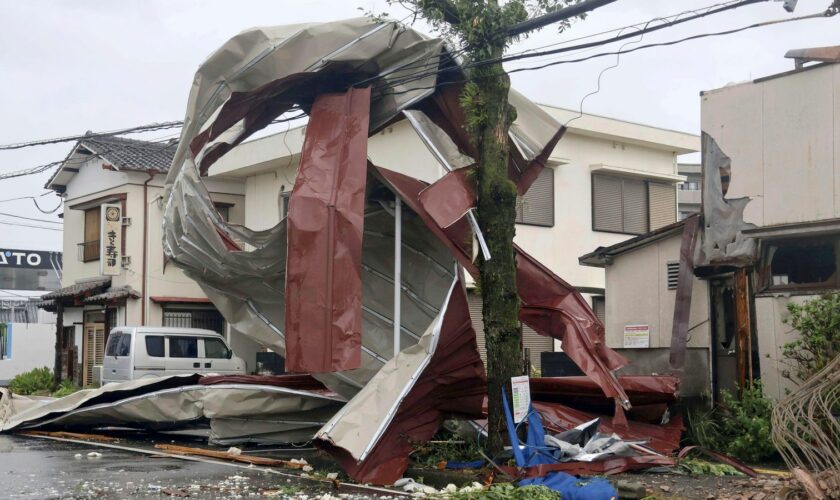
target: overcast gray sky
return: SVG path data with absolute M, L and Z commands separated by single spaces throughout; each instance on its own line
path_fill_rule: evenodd
M 120 128 L 147 123 L 182 119 L 193 73 L 206 56 L 234 34 L 252 26 L 338 20 L 359 15 L 358 7 L 391 14 L 398 19 L 406 15 L 397 8 L 389 8 L 384 0 L 168 0 L 136 0 L 24 1 L 0 0 L 0 144 Z M 619 66 L 603 74 L 600 92 L 586 100 L 584 111 L 695 133 L 699 133 L 699 91 L 792 69 L 793 62 L 782 58 L 787 49 L 840 44 L 840 16 L 761 28 L 721 37 L 703 39 L 669 47 L 651 49 L 622 56 Z M 620 0 L 593 13 L 562 34 L 550 27 L 511 48 L 512 53 L 710 5 L 721 0 Z M 583 96 L 596 88 L 599 71 L 617 61 L 613 55 L 578 64 L 566 64 L 512 75 L 514 86 L 535 101 L 577 109 Z M 786 13 L 779 1 L 750 6 L 646 36 L 642 43 L 658 42 L 824 10 L 831 0 L 801 0 L 794 15 Z M 61 250 L 61 232 L 0 224 L 0 247 Z M 7 172 L 63 159 L 73 144 L 64 144 L 0 152 L 0 172 Z M 48 173 L 0 182 L 0 200 L 43 193 Z M 30 200 L 0 202 L 0 212 L 58 221 L 56 216 L 39 213 Z M 0 215 L 0 222 L 12 222 L 60 228 L 55 224 L 31 222 Z M 562 57 L 566 59 L 619 48 L 618 44 Z M 56 207 L 55 195 L 38 198 L 43 209 Z M 133 137 L 151 139 L 172 135 L 168 130 Z M 533 65 L 533 61 L 510 64 L 508 69 Z

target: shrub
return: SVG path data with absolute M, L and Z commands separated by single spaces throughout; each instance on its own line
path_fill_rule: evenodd
M 791 365 L 793 373 L 785 371 L 784 376 L 796 382 L 803 382 L 821 370 L 840 353 L 840 294 L 832 293 L 810 300 L 803 304 L 788 303 L 787 308 L 791 316 L 784 321 L 800 332 L 800 339 L 787 343 L 783 347 L 783 357 Z
M 763 396 L 760 380 L 743 389 L 740 399 L 726 391 L 722 391 L 722 401 L 711 410 L 704 412 L 689 412 L 688 416 L 692 439 L 698 444 L 710 449 L 722 452 L 740 460 L 751 463 L 761 462 L 776 456 L 777 452 L 770 438 L 771 426 L 772 401 Z
M 13 393 L 21 395 L 30 395 L 37 394 L 44 395 L 48 394 L 51 388 L 53 379 L 52 371 L 46 367 L 34 369 L 30 371 L 22 373 L 14 377 L 11 381 L 9 387 Z
M 52 397 L 59 398 L 64 397 L 80 390 L 81 389 L 68 379 L 64 379 L 57 390 L 51 394 Z

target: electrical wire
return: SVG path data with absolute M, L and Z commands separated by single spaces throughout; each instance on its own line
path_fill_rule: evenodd
M 31 198 L 35 206 L 41 213 L 48 214 L 53 214 L 63 206 L 63 200 L 59 199 L 58 205 L 54 208 L 50 210 L 46 210 L 42 209 L 35 198 Z
M 699 34 L 671 41 L 643 45 L 624 50 L 598 53 L 586 57 L 556 61 L 536 66 L 518 68 L 506 71 L 509 74 L 524 71 L 531 71 L 562 64 L 569 64 L 581 62 L 601 57 L 630 53 L 651 48 L 674 45 L 688 41 L 709 37 L 721 36 L 761 27 L 818 18 L 831 17 L 837 13 L 830 12 L 819 13 L 791 18 L 772 20 L 723 31 Z M 463 79 L 441 82 L 425 87 L 416 87 L 404 90 L 392 92 L 382 92 L 380 90 L 397 87 L 392 85 L 388 85 L 376 88 L 380 93 L 374 99 L 378 99 L 423 90 L 433 89 L 448 85 L 463 83 L 469 80 Z M 418 80 L 435 73 L 430 73 L 413 79 Z M 451 71 L 447 68 L 442 68 L 438 73 Z M 465 66 L 462 68 L 477 66 L 474 64 Z M 631 35 L 638 35 L 641 33 L 634 33 Z M 401 82 L 402 85 L 409 82 Z
M 2 212 L 0 212 L 0 216 L 10 217 L 36 222 L 46 223 L 59 224 L 63 224 L 62 222 L 43 219 L 39 219 Z
M 64 142 L 70 142 L 79 140 L 130 134 L 132 133 L 145 132 L 175 128 L 183 126 L 183 121 L 172 121 L 168 122 L 156 123 L 131 127 L 107 132 L 89 133 L 83 135 L 69 136 L 47 139 L 0 145 L 0 150 L 11 150 L 34 146 L 53 144 Z
M 0 221 L 0 224 L 4 225 L 15 226 L 25 227 L 35 229 L 39 229 L 55 231 L 63 231 L 63 229 L 61 228 L 48 227 L 17 223 L 14 222 Z
M 29 199 L 33 199 L 43 197 L 50 194 L 53 194 L 53 191 L 48 191 L 36 196 L 25 196 L 0 200 L 0 203 Z

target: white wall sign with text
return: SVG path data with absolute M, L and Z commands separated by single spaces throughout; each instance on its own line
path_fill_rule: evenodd
M 101 207 L 101 221 L 100 225 L 101 229 L 100 242 L 100 269 L 102 275 L 111 276 L 119 275 L 121 271 L 122 257 L 122 208 L 121 204 L 103 204 Z
M 526 418 L 530 408 L 530 389 L 528 376 L 511 377 L 512 395 L 512 406 L 513 418 L 516 423 L 522 422 Z
M 650 348 L 650 325 L 635 324 L 637 325 L 625 325 L 623 337 L 623 348 Z

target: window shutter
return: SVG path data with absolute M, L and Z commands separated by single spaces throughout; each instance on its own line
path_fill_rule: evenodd
M 486 355 L 486 345 L 483 326 L 482 311 L 482 300 L 480 294 L 476 293 L 475 290 L 470 290 L 468 294 L 468 302 L 470 315 L 474 329 L 476 333 L 476 337 L 479 353 L 482 360 L 486 365 L 487 356 Z
M 679 262 L 668 262 L 666 266 L 667 266 L 667 286 L 668 290 L 676 290 L 678 285 L 679 269 Z
M 643 180 L 629 179 L 622 179 L 623 211 L 623 232 L 634 234 L 642 234 L 648 231 L 648 205 L 646 184 Z
M 541 335 L 527 325 L 522 324 L 522 343 L 523 349 L 529 349 L 531 366 L 541 370 L 541 352 L 553 352 L 553 338 Z
M 544 168 L 524 196 L 517 198 L 517 205 L 516 222 L 519 223 L 550 227 L 554 226 L 554 172 L 552 168 Z
M 593 229 L 604 231 L 623 232 L 622 209 L 622 190 L 621 179 L 614 177 L 599 175 L 592 175 L 593 189 Z
M 676 191 L 673 185 L 653 182 L 649 182 L 648 185 L 649 210 L 650 214 L 650 230 L 654 230 L 675 222 L 676 206 Z
M 594 313 L 603 324 L 606 324 L 605 297 L 601 296 L 594 296 L 592 299 L 592 305 Z

